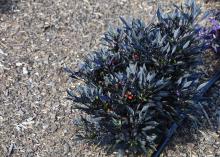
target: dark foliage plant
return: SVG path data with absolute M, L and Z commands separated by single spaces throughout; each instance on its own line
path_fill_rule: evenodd
M 173 11 L 166 13 L 158 9 L 157 14 L 158 21 L 147 25 L 142 21 L 138 19 L 134 19 L 128 22 L 121 18 L 124 27 L 112 29 L 103 35 L 101 49 L 87 56 L 79 66 L 79 70 L 75 72 L 67 68 L 65 69 L 70 73 L 70 77 L 83 82 L 76 88 L 72 90 L 68 89 L 68 98 L 74 102 L 74 108 L 78 109 L 87 114 L 87 117 L 82 116 L 81 118 L 86 137 L 93 139 L 98 139 L 101 143 L 105 142 L 108 147 L 109 152 L 118 150 L 120 154 L 126 153 L 139 154 L 147 154 L 156 150 L 158 146 L 167 135 L 172 124 L 180 125 L 183 115 L 188 120 L 194 120 L 193 115 L 199 111 L 197 107 L 193 102 L 193 95 L 198 76 L 195 69 L 200 62 L 200 54 L 204 45 L 197 36 L 199 27 L 197 23 L 201 11 L 194 1 L 189 1 L 179 6 L 174 5 Z

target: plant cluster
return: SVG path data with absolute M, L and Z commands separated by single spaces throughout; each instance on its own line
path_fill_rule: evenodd
M 121 153 L 127 152 L 138 154 L 147 154 L 153 150 L 154 151 L 168 133 L 170 127 L 174 123 L 178 125 L 184 116 L 189 120 L 193 117 L 193 113 L 199 111 L 192 100 L 196 82 L 197 82 L 196 66 L 200 63 L 200 54 L 204 45 L 197 36 L 198 32 L 198 17 L 201 12 L 200 8 L 191 0 L 180 6 L 174 5 L 174 10 L 166 14 L 158 8 L 157 15 L 158 21 L 147 25 L 142 21 L 138 19 L 134 19 L 128 22 L 121 18 L 124 27 L 112 29 L 105 33 L 102 40 L 103 45 L 101 49 L 89 55 L 85 59 L 79 66 L 79 70 L 76 72 L 66 68 L 72 78 L 81 80 L 84 82 L 73 90 L 67 90 L 69 99 L 73 101 L 75 109 L 78 109 L 87 114 L 90 118 L 82 117 L 82 121 L 85 126 L 86 134 L 93 138 L 108 137 L 111 150 L 119 149 Z

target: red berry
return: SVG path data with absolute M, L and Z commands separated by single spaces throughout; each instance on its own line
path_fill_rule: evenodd
M 125 95 L 124 95 L 128 100 L 132 100 L 134 97 L 134 96 L 129 90 L 128 93 L 127 91 Z
M 139 60 L 139 55 L 136 51 L 134 54 L 133 52 L 132 58 L 135 60 Z
M 128 97 L 129 100 L 132 100 L 133 98 L 132 94 L 131 96 L 130 94 Z

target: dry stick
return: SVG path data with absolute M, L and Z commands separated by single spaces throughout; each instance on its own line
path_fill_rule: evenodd
M 169 132 L 163 143 L 160 145 L 159 146 L 156 152 L 153 152 L 155 153 L 151 156 L 154 157 L 159 157 L 162 152 L 168 144 L 171 138 L 177 129 L 180 125 L 178 125 L 175 123 L 174 123 L 169 130 Z M 208 90 L 216 81 L 220 79 L 220 71 L 216 73 L 210 80 L 206 85 L 206 86 L 202 88 L 198 94 L 196 94 L 196 100 L 197 102 L 200 98 L 204 97 L 203 96 Z M 181 124 L 182 122 L 185 118 L 185 116 L 184 116 L 181 121 Z M 207 113 L 203 111 L 203 112 L 207 114 Z

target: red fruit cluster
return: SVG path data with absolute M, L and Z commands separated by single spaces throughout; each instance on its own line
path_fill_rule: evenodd
M 129 91 L 127 92 L 126 93 L 124 96 L 126 98 L 129 100 L 130 100 L 134 99 L 134 95 Z

